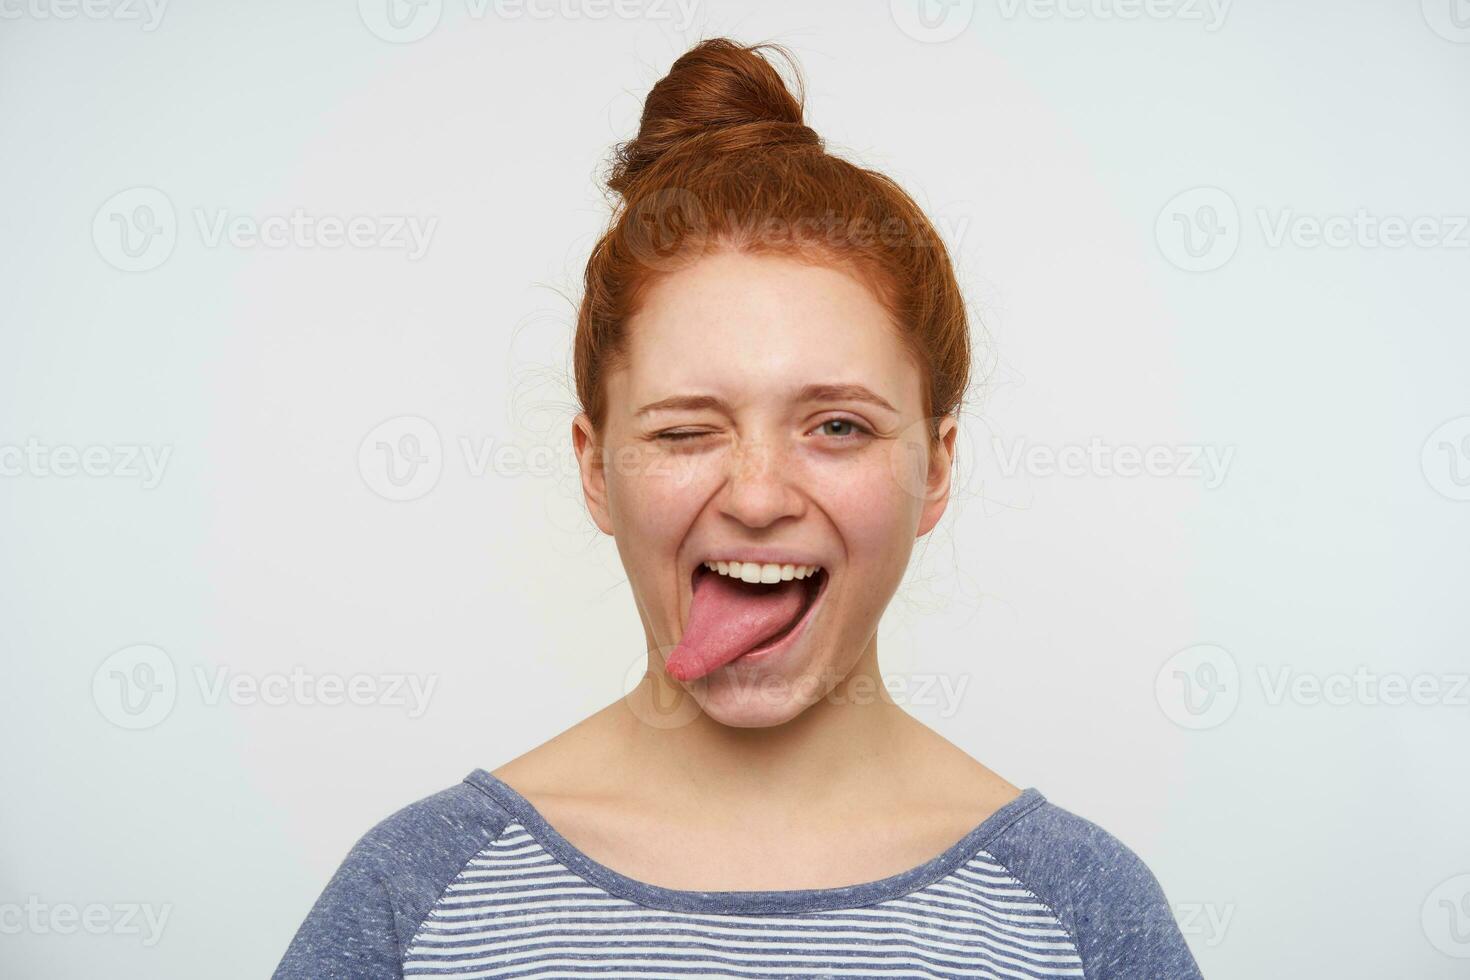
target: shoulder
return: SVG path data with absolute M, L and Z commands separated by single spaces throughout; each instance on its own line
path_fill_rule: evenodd
M 1073 894 L 1113 891 L 1123 894 L 1151 890 L 1159 885 L 1140 856 L 1111 833 L 1097 824 L 1051 802 L 1039 793 L 1030 793 L 1023 798 L 1030 803 L 986 849 L 998 857 L 1008 857 L 1026 870 L 1040 883 L 1065 887 Z
M 377 876 L 395 890 L 404 890 L 419 878 L 437 878 L 442 870 L 452 865 L 450 876 L 465 862 L 503 830 L 511 817 L 501 806 L 467 780 L 406 805 L 375 824 L 358 839 L 343 864 Z
M 467 780 L 402 807 L 367 830 L 353 845 L 302 922 L 274 975 L 275 979 L 344 977 L 363 978 L 398 977 L 404 948 L 447 885 L 471 858 L 495 839 L 510 821 L 509 813 Z
M 1110 832 L 1032 792 L 1010 822 L 984 848 L 1029 891 L 1050 909 L 1075 940 L 1087 978 L 1199 978 L 1199 971 L 1179 929 L 1159 881 L 1141 857 Z

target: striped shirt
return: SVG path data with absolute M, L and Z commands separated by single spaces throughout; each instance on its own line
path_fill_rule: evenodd
M 772 891 L 697 891 L 670 889 L 632 879 L 601 864 L 572 845 L 518 792 L 485 770 L 476 770 L 458 785 L 406 807 L 359 839 L 303 922 L 274 975 L 277 980 L 412 978 L 610 978 L 965 977 L 1011 980 L 1042 978 L 1196 978 L 1200 975 L 1156 880 L 1137 856 L 1106 832 L 1027 789 L 931 861 L 881 880 L 837 888 Z

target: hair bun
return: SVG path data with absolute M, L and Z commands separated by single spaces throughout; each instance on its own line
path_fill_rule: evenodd
M 646 97 L 636 139 L 617 144 L 606 186 L 623 195 L 645 171 L 677 145 L 715 154 L 778 145 L 806 145 L 821 149 L 823 144 L 817 133 L 803 123 L 803 101 L 800 95 L 794 96 L 772 64 L 758 52 L 765 47 L 780 53 L 790 64 L 800 94 L 801 77 L 794 58 L 779 45 L 769 43 L 746 46 L 722 37 L 703 41 L 679 57 Z

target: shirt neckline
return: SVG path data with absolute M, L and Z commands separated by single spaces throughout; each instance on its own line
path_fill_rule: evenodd
M 669 888 L 634 879 L 597 862 L 561 835 L 528 799 L 485 769 L 475 769 L 464 781 L 489 796 L 511 815 L 543 849 L 574 873 L 611 894 L 646 906 L 670 911 L 768 913 L 842 909 L 869 905 L 910 894 L 948 875 L 1028 813 L 1047 802 L 1039 790 L 1027 787 L 1021 794 L 996 810 L 944 851 L 924 863 L 883 878 L 846 886 L 812 889 L 706 891 Z

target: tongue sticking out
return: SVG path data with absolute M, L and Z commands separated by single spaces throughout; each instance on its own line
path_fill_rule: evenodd
M 728 663 L 791 625 L 802 610 L 805 598 L 805 585 L 801 579 L 769 584 L 745 583 L 711 571 L 696 576 L 688 623 L 680 642 L 667 660 L 666 671 L 676 680 L 687 681 L 700 677 Z

